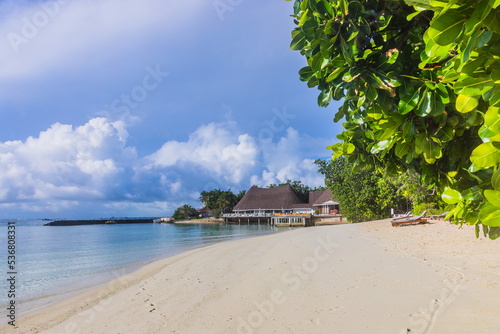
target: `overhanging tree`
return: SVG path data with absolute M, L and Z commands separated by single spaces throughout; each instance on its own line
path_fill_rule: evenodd
M 392 176 L 410 169 L 421 176 L 423 182 L 436 187 L 445 202 L 452 206 L 449 215 L 456 223 L 466 222 L 476 226 L 476 235 L 481 227 L 492 238 L 497 238 L 500 234 L 500 0 L 409 0 L 405 1 L 379 0 L 296 0 L 294 6 L 295 28 L 292 34 L 291 49 L 300 51 L 306 58 L 308 65 L 299 71 L 300 79 L 319 89 L 318 104 L 325 107 L 333 100 L 344 100 L 333 120 L 345 120 L 343 133 L 337 137 L 342 141 L 332 146 L 334 159 L 345 155 L 350 163 L 382 169 Z

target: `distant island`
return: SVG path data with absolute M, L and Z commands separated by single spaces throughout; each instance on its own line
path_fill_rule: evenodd
M 129 219 L 106 219 L 84 220 L 59 220 L 53 221 L 49 223 L 44 224 L 44 226 L 71 226 L 84 225 L 117 224 L 138 224 L 153 223 L 156 218 L 139 218 L 135 219 L 131 218 Z

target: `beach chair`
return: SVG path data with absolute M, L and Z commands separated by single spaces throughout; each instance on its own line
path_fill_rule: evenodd
M 410 225 L 423 223 L 427 223 L 428 219 L 426 215 L 426 211 L 424 211 L 421 215 L 417 216 L 410 216 L 408 217 L 398 218 L 391 220 L 391 223 L 393 227 L 395 227 L 403 225 Z
M 430 215 L 427 217 L 431 220 L 445 220 L 443 219 L 447 216 L 448 212 L 444 212 L 444 213 L 437 215 Z

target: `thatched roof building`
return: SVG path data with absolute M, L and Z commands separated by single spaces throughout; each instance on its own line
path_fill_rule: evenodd
M 281 187 L 271 188 L 260 188 L 256 186 L 252 186 L 245 194 L 244 196 L 234 208 L 233 210 L 238 211 L 268 210 L 280 210 L 292 208 L 294 204 L 301 204 L 300 200 L 290 185 L 286 185 Z
M 312 212 L 318 210 L 320 214 L 328 214 L 334 211 L 338 212 L 338 207 L 339 203 L 332 199 L 332 193 L 330 190 L 320 191 L 311 191 L 309 194 L 309 201 L 306 203 L 301 201 L 289 184 L 284 186 L 273 188 L 260 188 L 256 186 L 251 187 L 233 210 L 239 212 Z

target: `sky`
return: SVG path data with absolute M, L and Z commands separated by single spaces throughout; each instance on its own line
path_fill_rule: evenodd
M 291 2 L 283 0 L 63 0 L 47 1 L 0 0 L 0 218 L 76 218 L 170 216 L 179 205 L 188 204 L 200 209 L 199 195 L 202 190 L 220 189 L 238 192 L 254 185 L 263 186 L 288 180 L 299 180 L 312 187 L 323 185 L 323 178 L 312 161 L 331 157 L 326 147 L 336 142 L 342 126 L 332 122 L 338 103 L 320 109 L 316 103 L 318 92 L 299 80 L 298 72 L 305 64 L 305 57 L 289 49 L 290 33 L 294 27 Z

